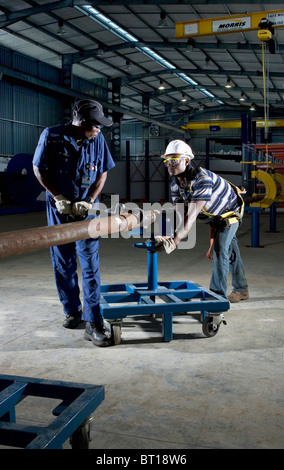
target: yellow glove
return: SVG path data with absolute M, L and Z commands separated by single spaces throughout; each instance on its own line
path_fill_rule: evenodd
M 166 238 L 165 238 L 161 236 L 156 236 L 155 239 L 156 244 L 155 246 L 157 250 L 164 248 L 167 254 L 169 254 L 176 249 L 176 245 L 172 237 Z
M 72 214 L 75 216 L 83 216 L 91 209 L 93 205 L 91 202 L 83 201 L 78 201 L 80 202 L 75 202 L 72 207 Z
M 60 214 L 71 215 L 72 215 L 72 202 L 66 198 L 61 194 L 59 195 L 54 197 L 55 205 L 57 210 Z

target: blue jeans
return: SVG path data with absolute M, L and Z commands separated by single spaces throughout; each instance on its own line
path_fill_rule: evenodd
M 239 224 L 235 222 L 234 224 L 226 226 L 220 229 L 215 230 L 213 250 L 213 270 L 210 285 L 210 290 L 226 298 L 227 298 L 227 283 L 229 271 L 232 273 L 232 281 L 233 291 L 243 292 L 247 290 L 247 283 L 245 275 L 245 272 L 238 245 L 236 234 Z

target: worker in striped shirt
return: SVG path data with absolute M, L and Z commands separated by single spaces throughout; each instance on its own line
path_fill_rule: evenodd
M 241 210 L 244 203 L 238 193 L 237 188 L 218 175 L 208 170 L 199 167 L 195 169 L 191 166 L 191 161 L 194 157 L 191 147 L 181 140 L 173 140 L 168 146 L 163 157 L 171 180 L 171 192 L 173 205 L 178 209 L 179 203 L 184 203 L 186 208 L 183 226 L 176 230 L 174 237 L 156 237 L 156 244 L 157 248 L 163 247 L 168 254 L 174 250 L 182 239 L 186 236 L 197 219 L 210 223 L 213 252 L 213 270 L 210 285 L 210 290 L 226 298 L 231 302 L 235 302 L 248 299 L 249 295 L 245 272 L 238 245 L 236 234 L 242 215 Z M 229 271 L 232 275 L 233 292 L 227 296 L 227 283 Z M 207 257 L 211 259 L 209 251 Z

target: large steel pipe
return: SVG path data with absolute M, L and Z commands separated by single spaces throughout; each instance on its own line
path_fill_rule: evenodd
M 48 226 L 1 233 L 0 236 L 0 258 L 2 258 L 14 255 L 43 249 L 58 245 L 60 245 L 90 238 L 96 238 L 110 234 L 119 232 L 128 231 L 140 225 L 141 221 L 141 215 L 143 215 L 143 224 L 150 224 L 155 222 L 157 211 L 151 211 L 147 212 L 134 214 L 128 213 L 121 215 L 99 218 L 83 221 L 67 223 L 62 225 Z

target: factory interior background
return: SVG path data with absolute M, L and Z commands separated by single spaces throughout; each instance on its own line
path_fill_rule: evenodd
M 161 157 L 170 141 L 180 139 L 190 145 L 194 153 L 193 166 L 209 169 L 247 191 L 243 221 L 238 231 L 238 239 L 249 286 L 249 299 L 223 308 L 224 320 L 213 334 L 206 331 L 199 301 L 193 311 L 176 309 L 172 317 L 172 336 L 167 336 L 166 316 L 162 310 L 141 314 L 130 304 L 126 305 L 122 320 L 109 324 L 116 343 L 108 348 L 98 348 L 83 339 L 83 326 L 73 330 L 62 329 L 63 313 L 54 282 L 49 248 L 11 255 L 1 254 L 0 365 L 0 449 L 41 448 L 48 445 L 65 450 L 84 446 L 99 452 L 133 450 L 176 455 L 179 464 L 183 464 L 182 457 L 192 450 L 233 449 L 282 449 L 284 444 L 283 364 L 284 158 L 284 11 L 282 2 L 232 1 L 227 3 L 195 1 L 92 1 L 0 0 L 0 236 L 22 237 L 17 232 L 46 226 L 46 194 L 33 173 L 32 159 L 40 134 L 44 129 L 70 120 L 72 107 L 76 100 L 91 99 L 99 101 L 114 125 L 101 129 L 116 165 L 109 172 L 99 200 L 111 211 L 113 204 L 164 204 L 170 200 L 168 172 Z M 135 231 L 129 234 L 100 238 L 101 285 L 149 283 L 149 254 L 145 248 L 147 240 Z M 203 224 L 196 224 L 194 247 L 157 254 L 157 281 L 195 285 L 197 289 L 209 289 L 212 264 L 205 256 L 209 246 L 209 229 Z M 77 397 L 78 389 L 84 389 L 84 395 Z M 163 298 L 166 313 L 170 308 Z

